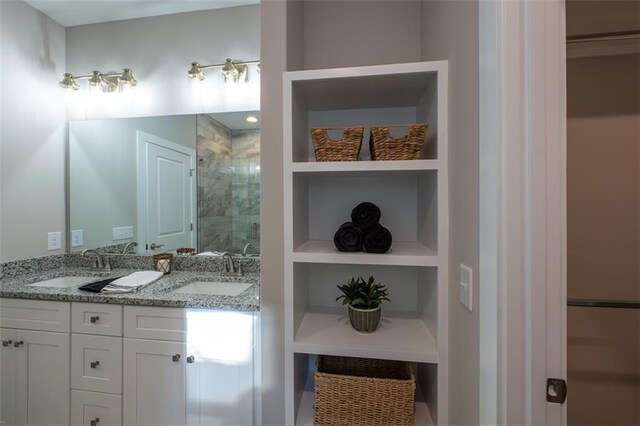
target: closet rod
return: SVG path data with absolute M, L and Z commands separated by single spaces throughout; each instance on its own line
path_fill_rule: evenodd
M 628 309 L 640 309 L 640 302 L 626 301 L 616 301 L 598 300 L 576 299 L 567 299 L 567 306 L 578 307 L 590 307 L 605 308 Z
M 640 38 L 640 30 L 635 30 L 631 31 L 612 32 L 604 33 L 599 33 L 582 35 L 572 36 L 568 36 L 566 41 L 569 45 L 569 43 L 597 42 L 602 41 L 616 41 L 630 39 L 636 39 Z

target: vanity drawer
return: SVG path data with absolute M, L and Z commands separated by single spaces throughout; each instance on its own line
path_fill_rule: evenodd
M 69 333 L 70 328 L 70 304 L 67 302 L 28 300 L 20 299 L 0 298 L 0 327 L 42 331 L 63 332 Z
M 122 338 L 77 334 L 72 334 L 71 353 L 71 388 L 76 389 L 118 394 L 122 393 Z
M 122 306 L 96 303 L 72 303 L 72 324 L 71 328 L 73 333 L 80 333 L 95 334 L 113 336 L 122 336 Z
M 182 342 L 186 340 L 187 320 L 185 309 L 175 308 L 149 307 L 142 307 L 124 306 L 124 337 L 161 340 L 178 341 Z
M 71 426 L 122 426 L 122 403 L 120 395 L 115 395 L 75 390 L 71 390 Z

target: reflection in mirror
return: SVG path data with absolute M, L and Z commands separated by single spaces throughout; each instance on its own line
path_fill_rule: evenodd
M 69 123 L 69 239 L 71 252 L 78 252 L 88 248 L 97 248 L 100 252 L 149 254 L 187 249 L 203 254 L 216 255 L 226 251 L 254 255 L 260 252 L 260 149 L 259 112 L 245 112 L 78 121 Z

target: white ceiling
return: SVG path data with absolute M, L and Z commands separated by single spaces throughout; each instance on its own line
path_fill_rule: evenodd
M 234 130 L 239 130 L 260 129 L 260 121 L 254 123 L 250 123 L 245 120 L 249 116 L 253 116 L 260 119 L 260 111 L 248 111 L 246 112 L 234 112 L 216 113 L 208 114 L 210 117 L 219 122 L 229 129 Z
M 23 0 L 28 4 L 50 17 L 65 27 L 146 17 L 196 11 L 240 6 L 254 4 L 259 4 L 259 0 Z

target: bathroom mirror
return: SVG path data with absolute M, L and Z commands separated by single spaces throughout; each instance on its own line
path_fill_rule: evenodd
M 260 144 L 259 111 L 205 114 L 76 121 L 69 122 L 68 156 L 69 250 L 75 253 L 91 247 L 105 253 L 153 254 L 160 252 L 174 252 L 178 249 L 193 249 L 195 253 L 215 255 L 225 251 L 253 255 L 260 253 Z

